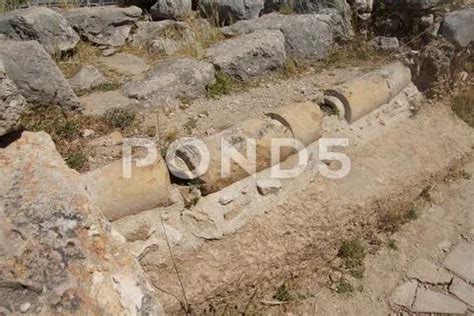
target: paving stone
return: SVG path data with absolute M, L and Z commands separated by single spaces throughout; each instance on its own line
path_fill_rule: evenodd
M 84 109 L 83 113 L 87 115 L 94 115 L 99 116 L 105 114 L 108 110 L 118 108 L 132 108 L 136 105 L 136 101 L 130 99 L 123 95 L 118 91 L 97 91 L 90 94 L 79 97 Z
M 416 279 L 421 282 L 432 284 L 448 284 L 452 281 L 453 276 L 443 268 L 439 267 L 430 261 L 422 258 L 416 260 L 407 272 L 407 276 L 411 279 Z
M 415 301 L 411 310 L 414 312 L 425 313 L 435 313 L 458 314 L 462 314 L 466 313 L 467 309 L 467 305 L 457 299 L 442 293 L 433 291 L 433 290 L 423 288 L 419 288 L 417 292 Z
M 105 65 L 113 70 L 125 75 L 129 75 L 134 76 L 139 75 L 145 72 L 150 68 L 144 59 L 134 55 L 126 53 L 118 53 L 111 56 L 105 57 L 101 57 L 100 61 L 104 63 Z
M 258 192 L 262 195 L 275 194 L 282 188 L 282 186 L 281 182 L 277 179 L 258 179 L 256 183 Z
M 469 282 L 474 284 L 474 244 L 463 241 L 457 245 L 455 249 L 450 252 L 444 261 L 444 266 Z
M 456 296 L 460 299 L 466 303 L 471 304 L 469 305 L 474 306 L 474 287 L 470 285 L 461 279 L 455 277 L 453 281 L 449 287 L 449 292 Z
M 412 305 L 415 298 L 418 282 L 414 280 L 403 283 L 393 293 L 390 299 L 390 304 L 404 307 L 410 309 Z

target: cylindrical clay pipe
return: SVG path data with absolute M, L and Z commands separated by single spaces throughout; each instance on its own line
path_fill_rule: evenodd
M 396 62 L 340 85 L 334 88 L 325 91 L 325 95 L 334 97 L 340 100 L 344 106 L 346 120 L 351 123 L 372 111 L 382 105 L 387 103 L 407 86 L 411 81 L 411 71 L 400 62 Z
M 123 178 L 122 161 L 119 160 L 100 168 L 90 171 L 82 176 L 82 180 L 93 201 L 94 201 L 105 216 L 111 221 L 146 210 L 161 206 L 166 206 L 170 204 L 168 190 L 170 183 L 169 172 L 163 159 L 159 158 L 156 162 L 148 166 L 141 167 L 137 167 L 135 161 L 132 162 L 131 174 L 131 178 Z
M 222 151 L 221 144 L 222 140 L 231 145 L 243 156 L 247 158 L 247 140 L 251 138 L 256 141 L 256 173 L 272 166 L 271 151 L 271 140 L 277 138 L 294 138 L 306 145 L 320 138 L 322 113 L 317 105 L 311 102 L 305 103 L 299 103 L 283 107 L 274 112 L 267 114 L 268 119 L 251 119 L 238 124 L 217 134 L 206 138 L 202 140 L 209 150 L 210 160 L 209 168 L 199 179 L 202 185 L 201 189 L 204 194 L 215 192 L 229 185 L 250 175 L 245 169 L 231 159 L 230 164 L 230 173 L 228 177 L 221 177 L 221 163 Z M 184 147 L 178 156 L 182 161 L 179 167 L 195 168 L 199 165 L 201 158 L 198 153 L 190 148 Z M 288 147 L 282 147 L 280 151 L 280 162 L 295 153 L 295 149 Z

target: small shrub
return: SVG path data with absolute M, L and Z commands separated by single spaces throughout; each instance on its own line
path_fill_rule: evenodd
M 108 82 L 100 85 L 95 88 L 94 89 L 94 90 L 99 91 L 113 91 L 118 89 L 119 88 L 119 84 L 116 82 Z
M 414 206 L 410 208 L 406 214 L 406 216 L 405 216 L 408 221 L 411 221 L 417 219 L 418 217 L 417 209 Z
M 279 8 L 279 13 L 285 15 L 289 15 L 294 13 L 294 9 L 293 8 L 289 3 L 283 3 Z
M 187 134 L 191 134 L 194 128 L 195 129 L 197 126 L 197 120 L 193 117 L 189 117 L 187 121 L 183 124 L 183 127 L 187 133 Z
M 58 136 L 65 139 L 66 140 L 72 140 L 78 137 L 78 135 L 80 131 L 80 127 L 78 123 L 74 121 L 66 121 L 64 122 L 58 122 L 57 126 L 55 128 L 56 132 Z
M 456 115 L 465 122 L 471 127 L 474 127 L 474 89 L 469 89 L 469 90 L 454 97 L 452 104 L 452 108 Z
M 285 281 L 277 290 L 275 294 L 273 295 L 273 299 L 284 302 L 289 301 L 291 300 L 291 296 L 289 292 L 287 283 Z
M 353 287 L 346 279 L 342 278 L 340 280 L 336 281 L 335 286 L 336 284 L 335 291 L 339 294 L 346 294 L 354 292 L 354 288 Z
M 339 111 L 335 106 L 331 106 L 327 104 L 322 104 L 321 103 L 320 108 L 325 115 L 330 116 L 339 116 Z
M 295 60 L 291 58 L 288 58 L 285 64 L 284 71 L 286 75 L 294 75 L 298 73 L 298 68 L 297 64 Z
M 338 256 L 344 259 L 348 266 L 353 266 L 357 265 L 362 261 L 363 261 L 366 255 L 365 248 L 362 243 L 359 239 L 354 239 L 352 240 L 344 240 L 341 245 L 339 249 Z
M 110 109 L 112 110 L 107 111 L 104 116 L 106 122 L 112 127 L 124 129 L 132 125 L 135 119 L 135 112 L 129 110 L 121 109 Z
M 350 272 L 353 277 L 358 278 L 363 278 L 364 272 L 365 272 L 364 261 L 366 254 L 366 250 L 362 242 L 358 239 L 354 239 L 352 240 L 344 240 L 341 245 L 339 249 L 338 256 L 343 259 L 343 264 L 346 269 Z
M 395 240 L 393 239 L 389 239 L 387 243 L 388 247 L 391 249 L 396 251 L 397 249 L 398 251 L 398 247 Z
M 222 95 L 229 94 L 233 86 L 233 79 L 227 74 L 221 71 L 217 71 L 215 77 L 215 82 L 207 87 L 207 93 L 208 97 L 212 98 L 216 98 Z
M 85 168 L 88 160 L 87 159 L 86 155 L 81 151 L 76 151 L 78 152 L 73 152 L 68 155 L 65 159 L 66 164 L 71 168 L 74 169 L 78 171 L 83 171 Z

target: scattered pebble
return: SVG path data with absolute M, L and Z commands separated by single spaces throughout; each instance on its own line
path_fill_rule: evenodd
M 105 57 L 108 57 L 114 55 L 116 53 L 116 49 L 112 47 L 108 48 L 107 48 L 102 51 L 102 55 Z
M 31 308 L 31 304 L 28 302 L 26 302 L 20 305 L 20 312 L 25 313 Z

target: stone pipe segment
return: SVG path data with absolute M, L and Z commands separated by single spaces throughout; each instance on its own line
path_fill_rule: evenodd
M 306 146 L 315 141 L 321 137 L 321 129 L 323 113 L 317 105 L 310 101 L 305 101 L 307 102 L 296 103 L 279 108 L 272 112 L 265 114 L 270 118 L 279 122 L 289 129 L 295 139 L 301 142 Z
M 271 140 L 274 138 L 292 138 L 293 136 L 289 129 L 277 121 L 269 119 L 249 119 L 219 133 L 202 139 L 209 151 L 210 157 L 209 167 L 205 173 L 197 178 L 201 184 L 201 189 L 203 194 L 209 194 L 217 191 L 229 185 L 250 175 L 248 172 L 237 163 L 230 159 L 230 175 L 227 177 L 221 177 L 221 139 L 223 139 L 232 146 L 245 157 L 247 157 L 247 139 L 252 138 L 256 140 L 256 171 L 258 172 L 271 166 Z M 179 165 L 186 166 L 191 169 L 198 166 L 201 158 L 197 152 L 192 150 L 185 146 L 181 152 L 177 152 L 177 156 L 184 162 Z M 292 148 L 282 148 L 280 155 L 281 161 L 296 151 Z
M 411 74 L 409 69 L 399 62 L 396 62 L 345 83 L 325 91 L 325 95 L 337 98 L 343 103 L 345 111 L 345 117 L 348 122 L 351 123 L 362 117 L 382 105 L 387 103 L 408 85 L 411 81 Z
M 107 218 L 112 221 L 150 209 L 160 206 L 167 206 L 171 203 L 168 191 L 170 184 L 170 178 L 168 170 L 163 159 L 159 157 L 156 162 L 148 166 L 136 167 L 136 161 L 132 161 L 131 178 L 124 178 L 122 171 L 122 160 L 118 160 L 108 165 L 91 171 L 82 175 L 82 180 L 92 199 Z

